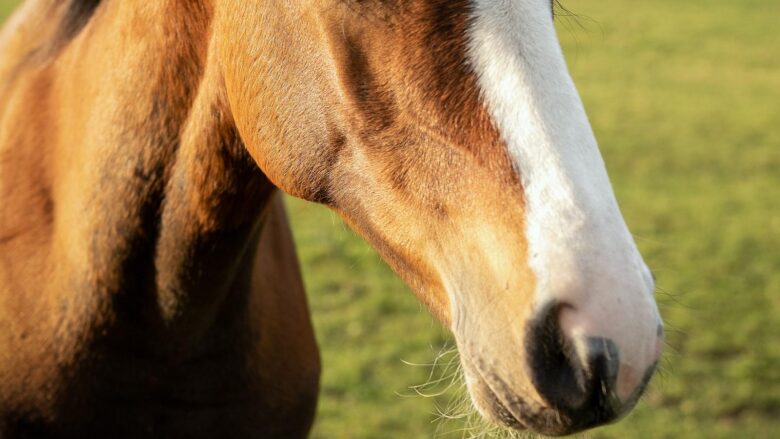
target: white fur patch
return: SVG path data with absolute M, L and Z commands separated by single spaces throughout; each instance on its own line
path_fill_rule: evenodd
M 572 303 L 582 314 L 583 320 L 572 324 L 589 335 L 611 336 L 639 364 L 645 365 L 652 361 L 645 354 L 646 346 L 630 347 L 636 335 L 644 345 L 647 331 L 654 333 L 658 322 L 657 311 L 652 295 L 653 283 L 647 281 L 647 269 L 622 218 L 589 122 L 564 60 L 551 17 L 549 0 L 474 0 L 474 14 L 469 36 L 469 60 L 477 75 L 482 94 L 489 111 L 502 135 L 524 187 L 530 264 L 537 277 L 536 304 L 542 306 L 552 299 Z

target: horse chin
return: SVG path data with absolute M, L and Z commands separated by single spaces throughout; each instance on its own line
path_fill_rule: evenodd
M 484 419 L 490 423 L 502 426 L 512 430 L 520 431 L 533 430 L 524 422 L 522 417 L 514 413 L 504 404 L 495 391 L 489 384 L 483 374 L 466 355 L 461 354 L 461 361 L 463 366 L 464 376 L 473 406 L 482 417 Z
M 525 424 L 516 417 L 507 409 L 494 392 L 481 377 L 475 376 L 466 371 L 466 377 L 467 385 L 473 406 L 482 417 L 484 419 L 490 423 L 502 426 L 513 430 L 520 431 L 528 430 Z

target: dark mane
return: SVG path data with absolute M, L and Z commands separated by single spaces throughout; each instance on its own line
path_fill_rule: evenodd
M 61 22 L 55 36 L 55 45 L 59 46 L 67 42 L 76 36 L 84 27 L 92 16 L 99 5 L 101 4 L 102 0 L 67 0 Z
M 60 52 L 87 24 L 103 0 L 49 0 L 42 5 L 49 17 L 57 16 L 61 17 L 53 30 L 49 31 L 42 30 L 44 37 L 40 39 L 38 44 L 33 44 L 29 51 L 25 55 L 20 57 L 17 64 L 12 68 L 4 80 L 6 84 L 0 84 L 0 98 L 4 87 L 11 87 L 18 75 L 27 67 L 44 64 L 54 59 Z

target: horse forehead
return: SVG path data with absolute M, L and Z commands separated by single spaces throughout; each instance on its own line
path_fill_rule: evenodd
M 541 64 L 535 59 L 530 62 L 544 69 L 553 69 L 556 77 L 565 66 L 546 62 L 550 57 L 555 58 L 555 48 L 550 46 L 550 30 L 554 34 L 552 0 L 421 0 L 412 2 L 413 24 L 402 28 L 406 38 L 419 38 L 417 46 L 428 53 L 412 61 L 417 70 L 416 77 L 425 82 L 420 88 L 426 92 L 427 97 L 444 116 L 435 122 L 447 132 L 456 133 L 465 146 L 484 162 L 491 162 L 496 169 L 509 169 L 513 182 L 517 182 L 524 166 L 512 150 L 507 132 L 513 129 L 508 125 L 528 124 L 527 118 L 518 118 L 508 121 L 495 107 L 525 107 L 530 97 L 519 94 L 514 81 L 505 79 L 517 74 L 516 58 L 542 58 Z M 540 77 L 535 87 L 541 93 L 554 92 L 555 78 Z M 475 44 L 486 23 L 493 28 L 494 44 Z M 493 68 L 510 72 L 510 76 L 494 75 L 482 67 L 486 60 Z M 494 90 L 505 90 L 507 95 L 499 104 L 489 96 Z M 540 147 L 550 146 L 541 141 Z M 535 52 L 546 53 L 540 57 Z
M 472 65 L 469 53 L 471 27 L 473 22 L 474 0 L 420 0 L 408 2 L 403 11 L 397 11 L 397 16 L 392 19 L 395 31 L 393 36 L 400 41 L 397 54 L 403 65 L 398 69 L 406 69 L 403 80 L 398 82 L 405 90 L 400 92 L 407 95 L 422 108 L 411 109 L 416 122 L 428 128 L 449 143 L 468 149 L 476 159 L 496 169 L 508 170 L 512 167 L 506 146 L 485 104 L 476 72 Z
M 476 17 L 486 9 L 492 9 L 491 16 L 501 15 L 501 9 L 514 8 L 513 3 L 522 3 L 521 8 L 537 9 L 536 17 L 543 16 L 552 24 L 548 1 L 542 0 L 483 1 L 477 0 L 413 0 L 402 2 L 369 2 L 348 0 L 349 10 L 363 37 L 350 38 L 348 51 L 356 60 L 350 64 L 352 70 L 360 66 L 358 78 L 352 75 L 351 82 L 362 82 L 352 87 L 360 90 L 359 97 L 364 98 L 368 93 L 377 98 L 362 99 L 361 105 L 367 102 L 375 109 L 380 102 L 388 114 L 405 113 L 411 123 L 422 127 L 427 132 L 447 142 L 468 149 L 481 163 L 486 163 L 517 181 L 518 162 L 511 157 L 504 137 L 484 98 L 485 86 L 474 63 L 472 39 Z M 503 31 L 512 31 L 511 26 L 519 23 L 498 22 Z M 386 118 L 378 118 L 374 115 L 369 120 L 380 120 L 377 130 L 387 126 Z M 376 73 L 393 79 L 390 86 L 381 78 L 375 78 Z M 375 57 L 370 68 L 362 57 Z M 368 43 L 359 40 L 367 35 L 372 40 Z M 336 26 L 335 31 L 344 32 L 343 26 Z M 395 102 L 388 95 L 401 96 Z M 496 59 L 496 64 L 502 64 L 502 59 Z M 365 88 L 376 89 L 367 93 Z

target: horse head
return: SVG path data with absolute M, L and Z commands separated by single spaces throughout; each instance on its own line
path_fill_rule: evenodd
M 227 36 L 218 42 L 227 99 L 240 134 L 253 158 L 276 186 L 293 195 L 329 206 L 373 246 L 455 336 L 473 403 L 485 417 L 511 427 L 549 434 L 567 434 L 617 419 L 632 408 L 653 372 L 661 354 L 661 320 L 653 297 L 654 281 L 623 220 L 587 117 L 564 61 L 548 0 L 305 0 L 299 1 L 217 2 L 213 33 Z

